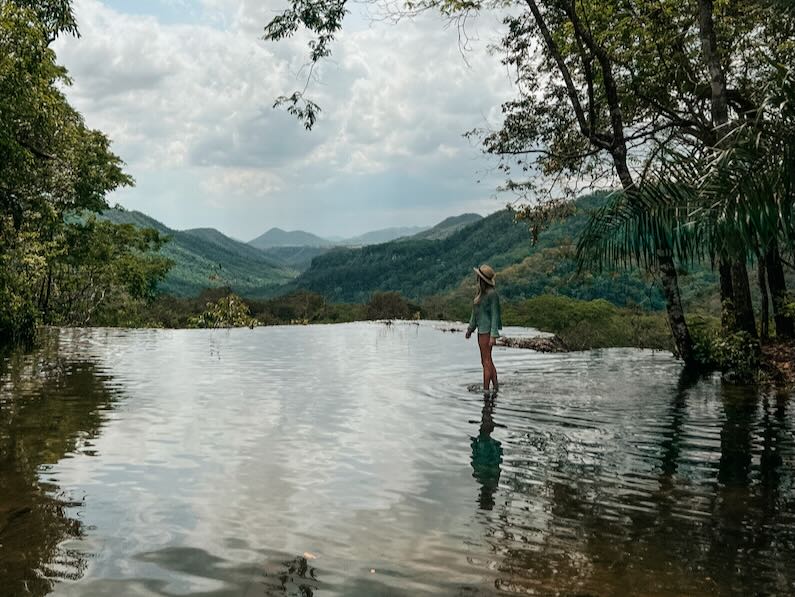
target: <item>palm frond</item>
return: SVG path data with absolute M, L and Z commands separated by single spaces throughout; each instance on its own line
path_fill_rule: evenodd
M 713 149 L 703 155 L 669 154 L 658 176 L 632 192 L 612 194 L 604 206 L 593 214 L 578 241 L 577 256 L 579 269 L 639 266 L 653 270 L 660 252 L 670 252 L 679 263 L 748 255 L 775 242 L 788 247 L 795 247 L 795 75 L 792 71 L 776 65 L 778 76 L 770 86 L 763 107 L 754 120 L 743 123 L 732 131 L 729 146 Z

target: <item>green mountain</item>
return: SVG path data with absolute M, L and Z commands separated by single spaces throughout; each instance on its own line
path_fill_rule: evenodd
M 180 296 L 195 296 L 207 287 L 229 286 L 242 295 L 255 297 L 270 294 L 274 287 L 290 282 L 297 274 L 296 270 L 245 243 L 227 237 L 215 229 L 205 228 L 180 231 L 170 229 L 158 221 L 137 211 L 125 211 L 113 209 L 104 212 L 103 217 L 118 223 L 130 223 L 143 228 L 154 228 L 171 239 L 161 248 L 161 254 L 172 260 L 174 265 L 161 286 L 163 292 Z
M 490 263 L 498 272 L 498 285 L 502 296 L 511 301 L 543 294 L 557 294 L 585 300 L 604 298 L 617 305 L 638 304 L 650 309 L 663 309 L 664 303 L 660 291 L 646 274 L 637 271 L 621 272 L 576 272 L 575 243 L 591 212 L 603 203 L 604 195 L 596 194 L 577 199 L 574 216 L 554 223 L 540 235 L 538 242 L 533 246 L 527 226 L 514 221 L 513 213 L 503 210 L 469 224 L 440 240 L 415 238 L 355 249 L 337 248 L 315 258 L 308 270 L 301 274 L 290 287 L 320 292 L 329 300 L 345 302 L 365 302 L 376 291 L 397 291 L 409 298 L 419 300 L 435 295 L 452 293 L 464 296 L 471 294 L 474 282 L 472 268 L 482 263 Z M 704 266 L 682 278 L 682 291 L 685 299 L 697 300 L 700 292 L 713 292 L 716 275 Z
M 282 264 L 292 269 L 302 272 L 309 268 L 313 259 L 318 256 L 328 252 L 331 248 L 323 247 L 299 246 L 296 247 L 288 246 L 282 247 L 272 247 L 262 250 L 263 253 L 274 261 Z
M 445 238 L 465 227 L 482 219 L 481 215 L 473 213 L 467 213 L 460 215 L 447 218 L 432 228 L 422 231 L 410 237 L 415 240 L 419 240 L 423 239 L 430 240 L 440 240 Z
M 413 226 L 411 227 L 392 227 L 373 231 L 354 237 L 343 240 L 336 244 L 348 246 L 360 246 L 383 243 L 405 237 L 409 237 L 428 230 L 428 227 Z
M 327 247 L 335 244 L 328 240 L 303 231 L 285 231 L 279 228 L 273 228 L 247 243 L 258 249 L 267 249 L 273 247 L 298 247 L 302 246 L 315 247 Z

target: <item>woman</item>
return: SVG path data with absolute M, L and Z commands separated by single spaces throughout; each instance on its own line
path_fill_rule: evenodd
M 495 394 L 498 389 L 497 371 L 492 359 L 492 349 L 499 335 L 499 331 L 502 327 L 500 302 L 495 287 L 495 272 L 489 265 L 482 265 L 478 268 L 474 268 L 476 275 L 479 289 L 474 301 L 472 313 L 466 335 L 466 339 L 470 338 L 474 330 L 478 329 L 478 341 L 483 369 L 483 386 L 484 392 L 488 392 L 490 383 Z

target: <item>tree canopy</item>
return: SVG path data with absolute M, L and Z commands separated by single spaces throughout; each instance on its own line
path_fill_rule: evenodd
M 31 340 L 39 323 L 63 321 L 86 323 L 89 314 L 110 297 L 109 285 L 143 301 L 150 293 L 151 281 L 162 275 L 166 262 L 148 262 L 142 251 L 161 242 L 149 233 L 85 220 L 84 214 L 107 209 L 106 194 L 134 182 L 124 171 L 121 159 L 110 150 L 110 141 L 102 132 L 88 128 L 80 114 L 70 105 L 61 89 L 71 82 L 65 69 L 57 63 L 51 43 L 58 35 L 78 33 L 69 0 L 27 1 L 1 0 L 0 5 L 0 342 Z M 100 283 L 92 274 L 94 265 L 105 269 Z M 79 294 L 82 308 L 76 309 L 75 293 Z

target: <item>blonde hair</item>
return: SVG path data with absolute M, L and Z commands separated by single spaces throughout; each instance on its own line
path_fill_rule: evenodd
M 480 304 L 482 298 L 492 287 L 482 278 L 478 275 L 478 291 L 474 299 L 474 304 L 476 305 Z

